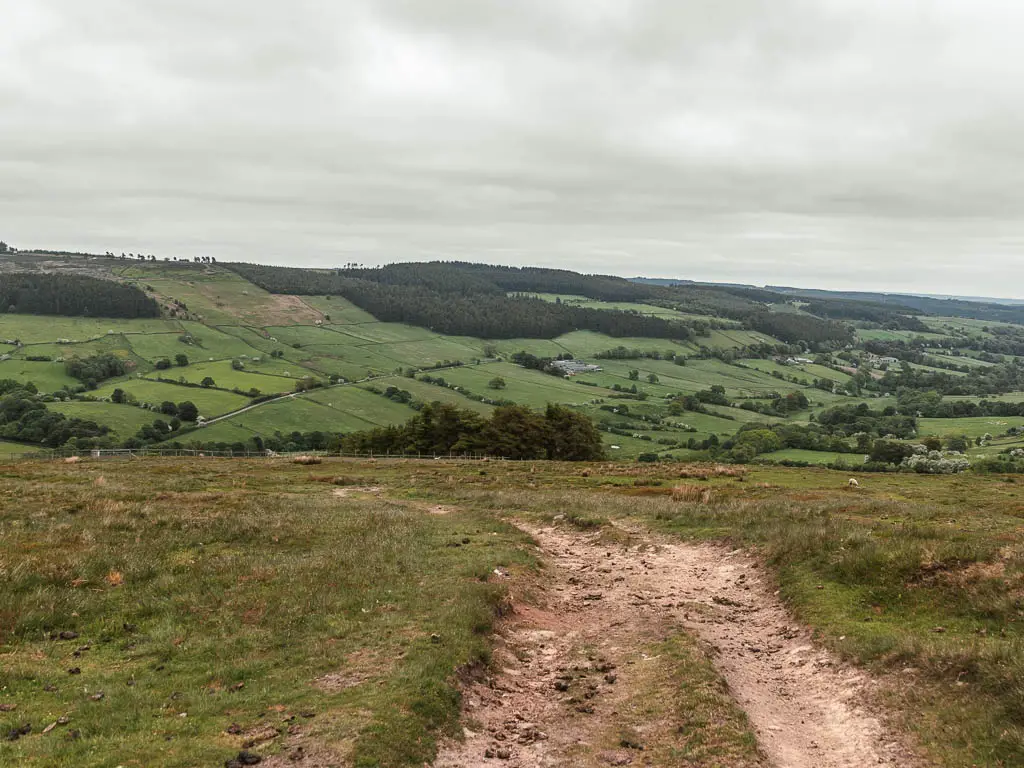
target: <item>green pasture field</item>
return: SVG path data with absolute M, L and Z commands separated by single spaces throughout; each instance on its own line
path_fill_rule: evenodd
M 962 355 L 956 356 L 944 354 L 942 350 L 936 349 L 928 349 L 927 351 L 930 356 L 946 362 L 962 366 L 966 365 L 973 369 L 980 369 L 993 367 L 994 363 L 987 362 L 968 355 Z
M 502 355 L 509 356 L 521 351 L 540 357 L 549 357 L 553 358 L 570 351 L 555 340 L 516 338 L 514 339 L 497 340 L 489 342 Z M 591 350 L 589 354 L 593 354 L 594 351 L 601 351 L 606 348 L 601 346 L 601 349 Z M 610 339 L 612 337 L 602 337 Z
M 312 365 L 311 360 L 318 360 L 317 367 L 333 373 L 339 373 L 349 379 L 359 379 L 364 377 L 367 371 L 371 371 L 376 375 L 394 373 L 405 367 L 399 361 L 381 354 L 377 351 L 377 345 L 372 344 L 362 345 L 338 345 L 316 344 L 295 351 L 295 356 L 302 354 L 301 360 L 308 365 Z M 342 370 L 334 370 L 340 366 Z M 346 369 L 352 373 L 345 373 Z
M 42 343 L 58 343 L 58 339 L 81 342 L 119 333 L 130 334 L 172 332 L 178 327 L 176 321 L 160 319 L 117 319 L 8 314 L 0 314 L 0 339 L 19 339 L 23 344 Z
M 346 325 L 378 322 L 371 314 L 357 307 L 346 299 L 339 296 L 302 296 L 303 302 L 323 315 L 324 323 L 332 325 Z
M 435 372 L 430 375 L 443 377 L 447 382 L 466 388 L 475 394 L 509 400 L 533 408 L 544 408 L 549 403 L 562 403 L 570 405 L 580 405 L 613 394 L 601 388 L 583 387 L 563 378 L 553 376 L 507 363 L 493 363 L 476 366 L 467 366 Z M 507 387 L 499 391 L 491 390 L 487 383 L 496 377 L 504 378 Z
M 384 426 L 404 423 L 416 414 L 408 405 L 395 402 L 360 387 L 347 385 L 311 391 L 301 397 L 339 413 L 341 419 L 357 418 L 376 426 Z
M 238 388 L 246 392 L 253 388 L 258 389 L 261 394 L 271 394 L 284 393 L 294 390 L 296 378 L 275 374 L 270 375 L 257 372 L 260 368 L 254 364 L 252 370 L 234 370 L 228 360 L 195 364 L 182 367 L 173 366 L 168 370 L 153 371 L 146 376 L 151 379 L 165 378 L 176 381 L 181 378 L 188 382 L 198 384 L 208 377 L 213 378 L 217 387 L 228 389 Z M 297 366 L 294 366 L 296 374 L 310 373 Z
M 178 341 L 179 336 L 183 333 L 181 329 L 169 332 L 145 334 L 134 334 L 130 337 L 118 337 L 125 340 L 131 351 L 151 365 L 161 358 L 174 359 L 175 355 L 182 353 L 188 355 L 190 360 L 199 359 L 201 350 Z
M 166 401 L 177 403 L 188 401 L 193 402 L 204 417 L 209 418 L 236 410 L 245 406 L 251 401 L 247 398 L 234 393 L 220 390 L 197 387 L 189 387 L 142 378 L 131 379 L 108 382 L 90 394 L 99 398 L 110 398 L 116 387 L 135 396 L 140 403 L 147 403 L 157 406 Z
M 1008 402 L 1015 403 L 1024 402 L 1024 392 L 1010 392 L 999 394 L 982 396 L 962 395 L 950 395 L 944 396 L 943 400 L 956 401 L 974 401 L 978 402 L 985 400 L 996 402 Z
M 527 295 L 553 303 L 558 299 L 563 303 L 590 309 L 635 312 L 640 314 L 663 317 L 667 319 L 682 319 L 698 317 L 705 319 L 701 316 L 690 315 L 671 309 L 644 303 L 603 301 L 580 296 L 543 293 L 531 293 Z
M 904 366 L 920 371 L 925 371 L 933 373 L 939 373 L 954 376 L 964 377 L 970 375 L 960 371 L 952 370 L 914 363 L 903 363 Z
M 744 358 L 736 361 L 741 364 L 768 374 L 775 372 L 781 373 L 784 376 L 796 376 L 799 378 L 808 378 L 808 382 L 812 378 L 805 375 L 798 366 L 783 365 L 770 359 L 748 358 Z M 789 382 L 778 380 L 780 384 Z
M 204 325 L 193 321 L 182 321 L 183 329 L 195 339 L 196 343 L 192 345 L 182 344 L 191 348 L 197 360 L 212 358 L 219 359 L 238 357 L 242 355 L 253 356 L 260 356 L 264 354 L 261 349 L 250 344 L 236 335 L 217 327 Z M 187 350 L 185 354 L 190 355 Z
M 184 435 L 172 437 L 166 442 L 170 444 L 180 443 L 187 447 L 195 443 L 242 443 L 249 450 L 254 449 L 249 441 L 254 437 L 272 435 L 273 433 L 253 430 L 229 420 L 214 423 L 192 431 Z
M 988 433 L 994 436 L 1004 433 L 1010 427 L 1019 427 L 1024 426 L 1024 417 L 987 417 L 971 417 L 947 419 L 935 418 L 926 418 L 918 419 L 918 431 L 921 436 L 934 435 L 940 436 L 959 435 L 966 435 L 970 437 L 978 437 Z
M 713 348 L 730 349 L 764 343 L 775 344 L 779 343 L 775 338 L 759 332 L 739 329 L 720 330 L 716 329 L 710 332 L 710 337 L 695 337 L 692 341 L 698 345 Z
M 17 358 L 25 358 L 29 356 L 47 356 L 57 362 L 75 357 L 82 358 L 94 355 L 111 353 L 123 358 L 133 360 L 136 364 L 147 365 L 146 361 L 134 355 L 126 334 L 109 334 L 92 341 L 72 343 L 29 343 L 19 348 L 13 356 Z M 146 338 L 146 336 L 133 334 L 131 338 Z
M 856 405 L 865 404 L 872 410 L 883 410 L 887 407 L 897 405 L 897 400 L 895 396 L 863 397 L 855 397 L 843 395 L 838 395 L 811 388 L 803 390 L 813 405 L 809 413 L 816 414 L 825 409 L 843 405 Z
M 52 411 L 61 413 L 68 417 L 94 421 L 99 424 L 109 426 L 117 437 L 123 440 L 135 435 L 142 426 L 150 424 L 158 418 L 167 421 L 171 418 L 162 414 L 131 405 L 88 401 L 49 402 L 46 407 Z
M 938 333 L 948 334 L 952 332 L 959 332 L 988 339 L 993 336 L 987 329 L 998 327 L 1015 327 L 1011 324 L 995 321 L 990 321 L 968 318 L 933 316 L 922 316 L 921 320 Z
M 840 384 L 844 384 L 850 381 L 853 377 L 845 372 L 836 370 L 828 367 L 815 364 L 805 364 L 798 367 L 809 379 L 820 378 L 827 378 Z
M 644 441 L 630 436 L 618 435 L 602 432 L 602 440 L 609 458 L 616 461 L 635 460 L 640 454 L 651 453 L 662 454 L 668 452 L 678 452 L 685 449 L 674 449 L 652 442 Z
M 909 341 L 915 338 L 922 338 L 935 341 L 945 341 L 951 339 L 947 334 L 939 332 L 923 332 L 899 330 L 857 328 L 856 333 L 857 337 L 863 341 Z
M 790 448 L 763 454 L 757 457 L 758 461 L 778 462 L 786 460 L 806 462 L 810 464 L 823 465 L 840 462 L 852 466 L 856 466 L 863 463 L 866 457 L 860 454 L 837 453 Z
M 270 334 L 271 340 L 275 340 L 286 347 L 292 347 L 296 349 L 312 345 L 339 345 L 348 346 L 356 343 L 352 337 L 328 326 L 297 325 L 289 326 L 268 326 L 262 329 Z M 296 343 L 300 347 L 295 347 Z
M 591 331 L 575 331 L 555 338 L 553 342 L 564 352 L 568 352 L 579 358 L 591 358 L 594 354 L 621 347 L 640 349 L 644 351 L 674 351 L 678 354 L 692 354 L 694 346 L 666 339 L 639 338 L 629 337 L 617 338 Z M 538 354 L 526 346 L 525 351 Z
M 260 354 L 268 355 L 273 352 L 280 351 L 288 358 L 295 359 L 296 355 L 302 354 L 290 346 L 279 341 L 273 341 L 269 338 L 272 334 L 261 328 L 243 326 L 221 325 L 215 327 L 218 331 L 238 339 L 255 350 Z
M 474 411 L 488 416 L 493 410 L 493 406 L 470 399 L 448 388 L 431 384 L 403 376 L 393 376 L 374 380 L 371 385 L 383 390 L 390 386 L 394 386 L 401 390 L 408 391 L 414 399 L 423 402 L 439 402 L 455 406 L 461 409 Z M 486 393 L 479 393 L 485 396 L 498 398 L 502 397 L 501 391 L 490 390 Z M 437 375 L 443 375 L 442 371 Z
M 437 337 L 418 341 L 412 341 L 376 344 L 372 347 L 373 351 L 382 356 L 394 360 L 396 364 L 417 368 L 433 366 L 448 361 L 460 361 L 466 363 L 483 358 L 483 345 L 472 347 L 461 342 L 442 337 Z
M 689 394 L 718 385 L 725 387 L 727 395 L 732 398 L 756 397 L 771 392 L 788 392 L 801 387 L 794 384 L 776 379 L 759 371 L 734 366 L 715 359 L 689 359 L 685 366 L 680 366 L 671 361 L 663 360 L 642 359 L 621 361 L 612 360 L 598 361 L 606 375 L 627 378 L 629 370 L 637 369 L 641 376 L 636 383 L 639 389 L 647 389 L 653 393 L 658 386 L 665 392 L 684 393 Z M 655 385 L 648 384 L 647 377 L 651 372 L 659 377 L 659 383 Z M 595 378 L 600 384 L 600 374 L 584 374 L 585 379 Z
M 401 367 L 392 360 L 382 357 L 362 347 L 331 347 L 318 345 L 300 350 L 304 354 L 301 360 L 301 366 L 306 368 L 312 375 L 322 377 L 323 373 L 341 376 L 350 381 L 360 381 L 368 376 L 379 376 L 393 374 Z
M 8 460 L 12 457 L 35 453 L 41 450 L 39 446 L 0 440 L 0 460 Z
M 261 405 L 194 433 L 196 438 L 204 441 L 218 439 L 210 436 L 219 425 L 224 423 L 250 430 L 252 434 L 271 435 L 278 431 L 285 434 L 295 431 L 304 432 L 320 431 L 345 433 L 369 429 L 393 423 L 403 423 L 416 414 L 412 409 L 356 387 L 342 386 L 319 391 L 312 395 L 295 396 Z
M 34 362 L 16 358 L 4 361 L 0 361 L 0 379 L 11 379 L 25 383 L 34 383 L 40 392 L 49 393 L 68 387 L 81 386 L 81 382 L 66 374 L 64 364 L 56 362 Z
M 396 323 L 374 322 L 370 323 L 348 325 L 330 328 L 330 332 L 354 339 L 356 344 L 378 344 L 413 341 L 426 341 L 437 338 L 437 334 L 423 328 Z

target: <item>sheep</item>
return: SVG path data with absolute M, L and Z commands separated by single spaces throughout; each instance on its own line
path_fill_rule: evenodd
M 850 478 L 848 482 L 848 487 L 852 488 L 856 488 L 859 487 L 859 483 L 857 479 L 853 478 Z

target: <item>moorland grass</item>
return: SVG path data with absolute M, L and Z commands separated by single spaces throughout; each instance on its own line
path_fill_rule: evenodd
M 2 466 L 6 494 L 0 500 L 0 656 L 0 703 L 16 706 L 0 716 L 4 731 L 31 723 L 31 734 L 0 744 L 0 764 L 54 766 L 112 765 L 215 766 L 237 752 L 246 735 L 227 735 L 230 725 L 285 731 L 295 715 L 304 732 L 342 751 L 356 765 L 417 765 L 431 757 L 438 734 L 450 732 L 459 711 L 454 671 L 487 660 L 489 630 L 505 588 L 488 577 L 496 567 L 529 568 L 522 535 L 492 516 L 469 512 L 430 516 L 414 504 L 365 496 L 336 497 L 330 483 L 314 482 L 304 466 L 211 462 L 84 463 L 76 466 L 41 462 Z M 313 681 L 333 672 L 349 683 L 318 688 Z M 282 750 L 283 735 L 258 748 L 265 754 Z M 71 721 L 45 735 L 40 731 L 62 715 Z M 75 632 L 73 640 L 50 639 L 62 632 Z
M 529 566 L 524 540 L 502 520 L 563 518 L 578 527 L 613 531 L 618 519 L 644 524 L 666 535 L 722 541 L 754 551 L 770 566 L 785 602 L 834 651 L 880 676 L 879 696 L 938 766 L 1017 765 L 1024 754 L 1024 664 L 1021 596 L 1024 592 L 1024 487 L 1006 477 L 877 475 L 851 491 L 841 473 L 815 469 L 754 469 L 681 478 L 679 465 L 423 462 L 330 460 L 314 472 L 287 463 L 154 460 L 133 465 L 23 463 L 1 467 L 7 492 L 1 501 L 3 702 L 18 703 L 2 724 L 44 724 L 67 712 L 82 735 L 75 743 L 37 734 L 0 746 L 0 764 L 87 765 L 137 752 L 145 764 L 186 765 L 215 760 L 238 745 L 222 732 L 233 721 L 250 728 L 273 706 L 316 713 L 309 726 L 324 743 L 343 746 L 357 765 L 406 765 L 429 759 L 437 734 L 452 726 L 458 710 L 452 671 L 487 656 L 486 636 L 503 589 L 486 578 L 495 565 Z M 373 682 L 326 694 L 309 684 L 320 675 L 338 670 L 371 675 Z M 332 496 L 334 476 L 348 488 L 381 485 L 386 496 Z M 423 510 L 439 501 L 451 507 L 449 515 L 427 516 Z M 46 639 L 63 629 L 80 633 L 72 642 Z M 708 493 L 672 493 L 676 484 L 706 488 Z M 79 659 L 69 656 L 80 642 L 92 645 Z M 106 693 L 99 703 L 88 699 L 98 689 Z

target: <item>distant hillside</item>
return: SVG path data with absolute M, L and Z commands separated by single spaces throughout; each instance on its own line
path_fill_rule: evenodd
M 770 287 L 771 290 L 788 296 L 834 298 L 913 308 L 923 314 L 940 316 L 959 317 L 1024 324 L 1024 304 L 1000 303 L 967 300 L 955 298 L 941 298 L 919 295 L 860 292 L 840 292 L 782 287 Z
M 498 270 L 475 265 L 437 263 L 423 264 L 400 264 L 378 269 L 322 271 L 251 264 L 226 264 L 228 268 L 271 293 L 298 295 L 340 295 L 380 320 L 407 323 L 442 333 L 496 339 L 527 337 L 548 339 L 577 330 L 589 330 L 617 337 L 643 337 L 685 340 L 693 335 L 692 328 L 681 322 L 633 312 L 597 310 L 522 296 L 506 296 L 507 291 L 535 291 L 545 286 L 542 277 L 531 270 Z M 621 281 L 628 290 L 618 291 L 617 278 L 601 278 L 539 269 L 535 272 L 553 272 L 555 284 L 571 290 L 593 292 L 595 298 L 627 295 L 630 283 Z

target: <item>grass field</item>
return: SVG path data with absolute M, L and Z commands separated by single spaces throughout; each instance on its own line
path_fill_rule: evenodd
M 27 361 L 18 359 L 11 359 L 6 361 L 0 361 L 0 379 L 11 379 L 21 382 L 34 383 L 40 392 L 49 393 L 68 387 L 78 386 L 82 383 L 67 375 L 63 363 L 53 362 L 52 363 Z
M 878 340 L 879 341 L 909 341 L 914 338 L 922 338 L 932 340 L 937 342 L 946 340 L 949 338 L 944 332 L 924 332 L 895 330 L 873 329 L 865 329 L 861 328 L 857 330 L 857 337 L 864 341 Z
M 841 462 L 853 466 L 863 463 L 865 456 L 857 454 L 846 454 L 798 449 L 784 449 L 778 451 L 762 454 L 757 457 L 759 461 L 763 460 L 773 462 L 788 461 L 798 461 L 816 465 L 824 465 Z
M 721 540 L 757 551 L 790 610 L 839 655 L 877 677 L 874 697 L 916 741 L 930 764 L 950 768 L 1016 765 L 1024 752 L 1022 634 L 1018 597 L 1024 581 L 1020 511 L 1024 490 L 999 478 L 871 475 L 852 492 L 843 473 L 812 469 L 757 468 L 739 482 L 731 475 L 700 481 L 707 502 L 672 500 L 679 467 L 605 463 L 588 467 L 541 463 L 358 462 L 334 460 L 309 468 L 279 460 L 194 460 L 62 463 L 33 461 L 4 465 L 5 493 L 0 500 L 0 557 L 6 577 L 0 636 L 0 719 L 9 729 L 30 723 L 29 734 L 0 742 L 0 764 L 24 766 L 221 765 L 250 741 L 270 765 L 285 765 L 299 742 L 310 760 L 358 766 L 421 766 L 431 761 L 439 737 L 460 734 L 457 670 L 484 669 L 491 659 L 490 630 L 507 605 L 507 576 L 544 579 L 529 538 L 511 524 L 551 522 L 555 517 L 615 537 L 651 529 L 678 539 Z M 727 707 L 705 719 L 684 716 L 707 708 L 701 697 L 727 691 L 689 640 L 666 630 L 659 653 L 675 660 L 664 682 L 683 715 L 691 748 L 713 739 L 722 751 L 692 750 L 685 761 L 695 768 L 753 764 L 752 738 Z M 537 598 L 528 592 L 513 597 L 520 606 Z
M 188 387 L 145 379 L 130 379 L 104 385 L 90 394 L 98 398 L 110 398 L 114 389 L 118 388 L 135 396 L 140 403 L 148 403 L 157 407 L 165 401 L 175 402 L 192 401 L 199 409 L 201 414 L 206 417 L 217 416 L 243 407 L 250 402 L 248 398 L 229 392 L 198 387 Z
M 989 433 L 995 436 L 1006 432 L 1009 427 L 1019 427 L 1024 426 L 1024 417 L 968 417 L 951 419 L 938 419 L 926 418 L 918 420 L 918 433 L 923 436 L 930 435 L 944 436 L 953 435 L 966 435 L 970 437 L 979 437 Z
M 117 437 L 124 439 L 131 437 L 143 426 L 152 423 L 157 417 L 167 421 L 169 417 L 130 405 L 103 402 L 72 401 L 47 404 L 50 410 L 61 413 L 70 418 L 77 418 L 94 421 L 100 424 L 109 426 Z
M 608 390 L 577 385 L 570 380 L 553 376 L 507 363 L 491 363 L 478 366 L 468 366 L 440 371 L 430 375 L 443 377 L 447 381 L 479 395 L 502 398 L 535 408 L 544 408 L 549 403 L 583 404 L 611 394 Z M 507 384 L 504 389 L 497 391 L 489 389 L 488 382 L 497 377 L 503 378 Z
M 405 422 L 416 414 L 411 408 L 354 386 L 339 386 L 271 402 L 212 425 L 192 434 L 197 439 L 204 441 L 225 441 L 244 440 L 255 435 L 271 435 L 278 431 L 282 433 L 320 431 L 345 433 Z
M 103 318 L 60 317 L 11 314 L 0 314 L 0 339 L 19 339 L 23 344 L 40 343 L 52 343 L 62 339 L 73 341 L 85 341 L 103 336 L 121 333 L 134 334 L 172 332 L 178 328 L 177 321 L 160 319 L 140 319 L 130 320 Z
M 1005 394 L 989 395 L 984 397 L 968 396 L 962 396 L 952 395 L 945 398 L 951 401 L 963 401 L 967 400 L 976 401 L 985 400 L 1017 403 L 1024 402 L 1024 392 L 1010 392 Z
M 246 392 L 255 387 L 262 394 L 270 394 L 285 393 L 293 390 L 298 375 L 294 378 L 283 374 L 294 369 L 296 374 L 312 374 L 299 366 L 285 367 L 277 374 L 278 366 L 267 363 L 267 367 L 276 372 L 272 375 L 263 374 L 261 365 L 245 363 L 247 367 L 240 370 L 234 370 L 229 360 L 194 364 L 149 373 L 146 378 L 155 379 L 162 378 L 174 380 L 183 379 L 190 383 L 199 384 L 208 377 L 213 379 L 217 387 L 228 389 L 240 389 Z M 247 369 L 252 364 L 252 370 Z
M 0 440 L 0 460 L 7 460 L 15 456 L 20 456 L 33 453 L 39 450 L 38 446 L 29 445 L 7 441 Z
M 371 385 L 383 390 L 391 386 L 410 392 L 413 398 L 422 402 L 440 402 L 453 405 L 461 409 L 472 410 L 485 415 L 490 414 L 495 407 L 466 397 L 450 389 L 402 376 L 395 376 L 374 380 Z

